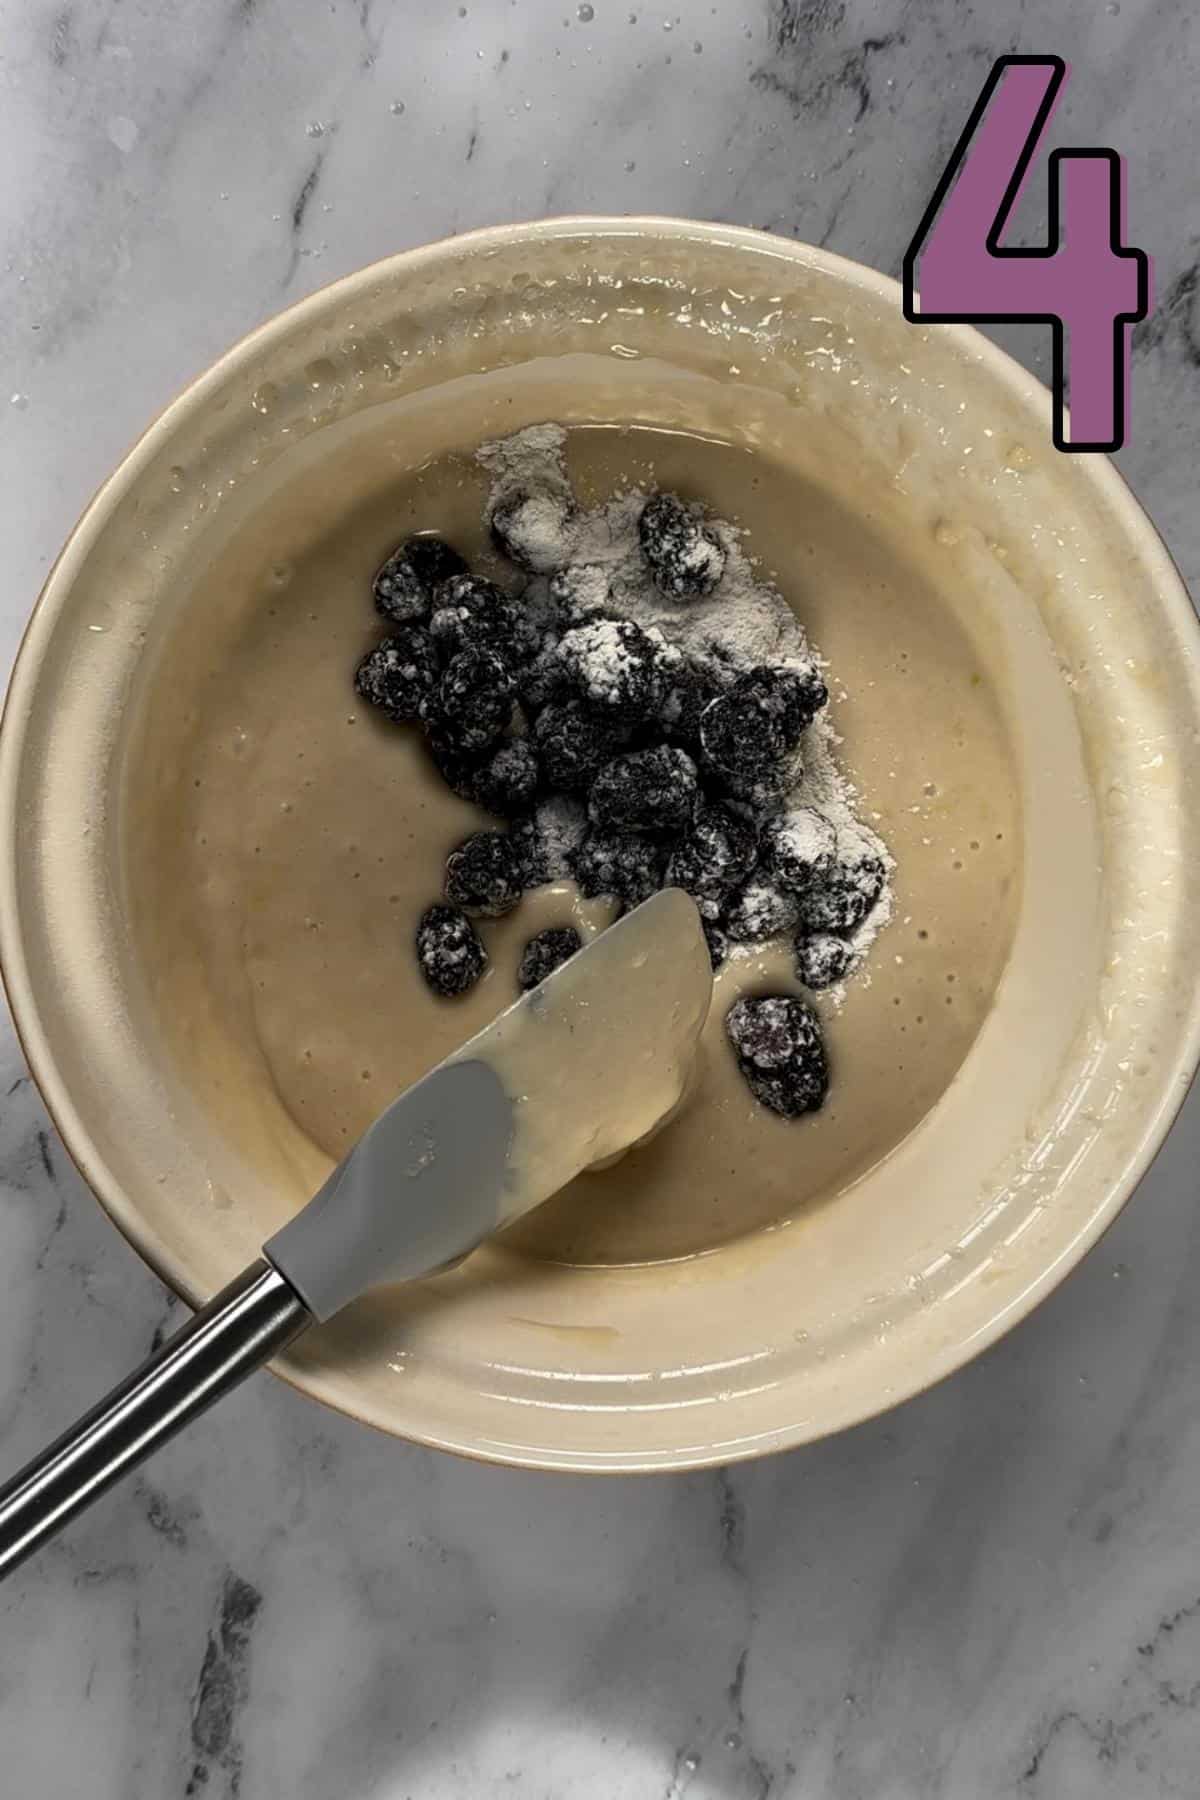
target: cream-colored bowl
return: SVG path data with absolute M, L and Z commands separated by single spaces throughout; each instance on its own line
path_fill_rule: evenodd
M 385 481 L 476 392 L 504 396 L 504 419 L 634 420 L 723 438 L 793 462 L 810 498 L 868 494 L 874 536 L 937 546 L 947 610 L 976 646 L 1011 731 L 1022 820 L 1023 891 L 1010 960 L 981 1033 L 941 1100 L 889 1157 L 829 1202 L 700 1257 L 639 1267 L 565 1268 L 490 1246 L 441 1281 L 374 1296 L 301 1344 L 279 1368 L 312 1395 L 394 1433 L 502 1462 L 588 1471 L 678 1468 L 731 1460 L 818 1438 L 919 1391 L 992 1342 L 1050 1291 L 1110 1223 L 1152 1157 L 1181 1101 L 1197 1060 L 1197 818 L 1184 789 L 1200 738 L 1197 626 L 1186 594 L 1153 529 L 1107 461 L 1053 450 L 1047 392 L 970 329 L 907 325 L 892 282 L 824 253 L 749 231 L 671 221 L 598 218 L 499 229 L 403 255 L 337 283 L 251 334 L 165 412 L 94 500 L 46 584 L 14 673 L 0 745 L 0 945 L 9 997 L 33 1071 L 70 1150 L 113 1219 L 164 1278 L 195 1302 L 253 1258 L 264 1235 L 306 1197 L 302 1188 L 187 1082 L 175 1043 L 186 1021 L 165 1017 L 131 923 L 122 811 L 131 779 L 147 780 L 146 699 L 180 632 L 204 632 L 193 603 L 204 568 L 289 468 L 325 468 L 332 493 Z

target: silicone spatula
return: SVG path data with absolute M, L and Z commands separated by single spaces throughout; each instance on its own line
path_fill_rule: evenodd
M 657 1129 L 681 1101 L 712 992 L 710 958 L 695 905 L 681 891 L 667 890 L 624 917 L 391 1105 L 367 1131 L 308 1205 L 263 1246 L 263 1255 L 208 1303 L 148 1361 L 0 1491 L 0 1579 L 116 1480 L 314 1323 L 324 1322 L 372 1286 L 428 1276 L 465 1257 L 493 1232 L 537 1206 L 588 1167 L 611 1158 Z

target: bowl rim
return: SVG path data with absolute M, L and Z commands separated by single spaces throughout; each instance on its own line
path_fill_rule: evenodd
M 382 280 L 395 281 L 450 256 L 577 237 L 693 242 L 768 255 L 818 271 L 899 308 L 903 290 L 891 276 L 827 250 L 754 228 L 661 215 L 570 214 L 479 228 L 390 254 L 320 287 L 254 327 L 164 404 L 89 500 L 45 578 L 19 644 L 0 716 L 0 959 L 0 974 L 19 1046 L 71 1162 L 118 1231 L 167 1286 L 195 1307 L 205 1299 L 168 1251 L 143 1240 L 138 1212 L 106 1163 L 60 1075 L 36 998 L 23 938 L 16 880 L 16 850 L 25 729 L 45 650 L 74 576 L 123 495 L 155 456 L 176 421 L 297 323 Z M 765 1438 L 688 1451 L 598 1460 L 586 1451 L 555 1453 L 521 1449 L 508 1453 L 426 1430 L 402 1430 L 325 1389 L 321 1376 L 272 1363 L 272 1371 L 298 1391 L 388 1435 L 489 1463 L 558 1472 L 622 1474 L 676 1472 L 754 1459 L 823 1438 L 882 1415 L 938 1385 L 1012 1330 L 1063 1282 L 1114 1223 L 1162 1147 L 1186 1099 L 1200 1063 L 1200 982 L 1183 1009 L 1175 1054 L 1161 1075 L 1159 1097 L 1120 1170 L 1109 1180 L 1086 1225 L 1011 1303 L 986 1320 L 969 1339 L 956 1341 L 875 1404 L 850 1406 L 831 1425 L 783 1424 Z M 1105 454 L 1087 456 L 1085 477 L 1136 545 L 1163 613 L 1189 648 L 1186 676 L 1200 714 L 1200 625 L 1180 569 L 1129 482 Z M 938 327 L 1020 400 L 1050 395 L 1040 380 L 969 324 L 947 323 Z

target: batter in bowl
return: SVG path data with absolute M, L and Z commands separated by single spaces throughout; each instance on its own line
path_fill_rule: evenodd
M 346 453 L 381 467 L 377 480 L 347 484 L 362 497 L 348 510 L 327 468 L 298 468 L 227 541 L 188 617 L 207 621 L 204 643 L 174 642 L 154 690 L 144 740 L 157 744 L 155 772 L 133 770 L 127 809 L 128 900 L 157 1003 L 196 1092 L 251 1155 L 268 1098 L 313 1152 L 335 1159 L 388 1101 L 514 1000 L 521 948 L 538 929 L 573 923 L 585 933 L 603 926 L 612 910 L 559 884 L 527 896 L 515 912 L 484 927 L 491 967 L 471 993 L 451 1003 L 431 995 L 412 954 L 417 920 L 438 894 L 447 852 L 491 820 L 447 790 L 413 732 L 397 729 L 354 698 L 349 677 L 375 624 L 370 581 L 383 558 L 407 532 L 438 529 L 485 573 L 492 565 L 483 522 L 488 482 L 469 451 L 440 453 L 419 468 L 392 470 L 365 434 Z M 799 1121 L 776 1119 L 750 1098 L 722 1032 L 725 1013 L 740 991 L 802 992 L 780 947 L 722 966 L 692 1102 L 666 1133 L 610 1170 L 586 1175 L 511 1233 L 513 1246 L 534 1257 L 581 1262 L 626 1262 L 692 1255 L 828 1202 L 893 1148 L 937 1101 L 970 1049 L 1004 968 L 1019 897 L 1020 829 L 1010 751 L 990 675 L 939 592 L 935 547 L 873 532 L 868 511 L 805 493 L 794 471 L 745 448 L 682 432 L 580 426 L 568 432 L 567 471 L 584 505 L 629 485 L 685 492 L 736 524 L 834 671 L 830 713 L 865 816 L 895 856 L 893 919 L 839 1007 L 821 1008 L 834 1080 L 822 1111 Z

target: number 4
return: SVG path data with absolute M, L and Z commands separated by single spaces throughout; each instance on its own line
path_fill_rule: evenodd
M 1124 203 L 1122 159 L 1112 149 L 1056 150 L 1049 157 L 1049 238 L 1045 248 L 1004 248 L 1000 242 L 1069 72 L 1062 57 L 1005 56 L 997 61 L 904 259 L 904 313 L 912 323 L 1047 321 L 1053 328 L 1054 444 L 1061 451 L 1112 451 L 1123 445 L 1126 426 L 1131 324 L 1147 316 L 1151 266 L 1145 252 L 1123 247 Z M 1065 396 L 1068 371 L 1071 402 L 1069 442 Z M 920 259 L 920 296 L 915 284 Z

